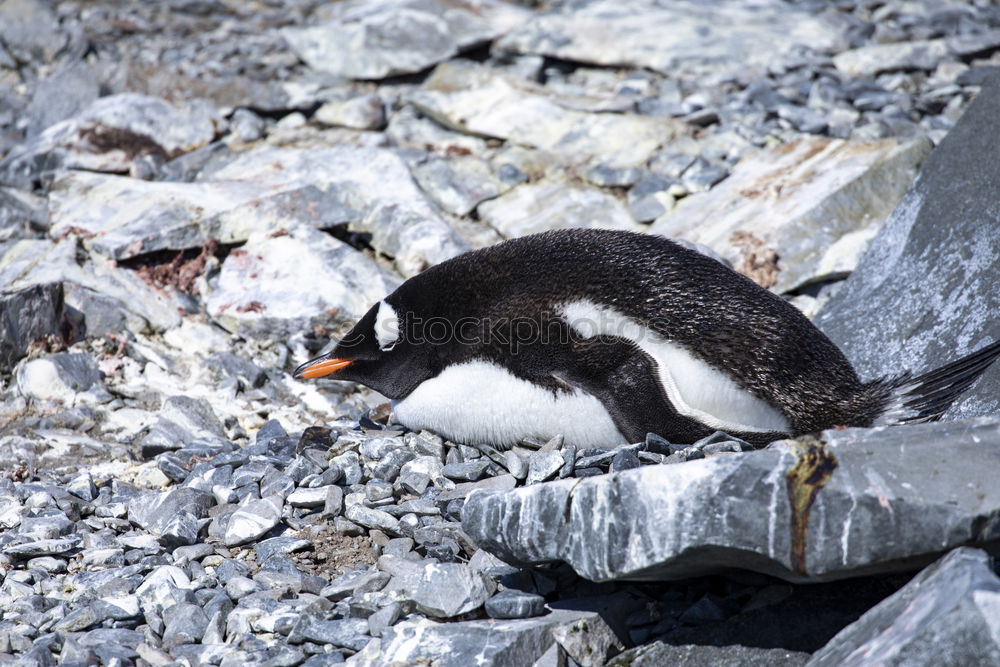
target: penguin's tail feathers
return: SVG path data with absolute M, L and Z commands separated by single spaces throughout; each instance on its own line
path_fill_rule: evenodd
M 908 373 L 896 378 L 876 381 L 871 388 L 884 392 L 884 410 L 874 419 L 874 425 L 886 425 L 920 423 L 938 420 L 958 397 L 969 388 L 1000 355 L 1000 341 L 996 341 L 954 362 L 915 377 Z

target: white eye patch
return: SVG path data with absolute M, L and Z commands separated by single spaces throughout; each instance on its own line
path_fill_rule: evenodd
M 395 310 L 384 300 L 380 302 L 375 321 L 375 335 L 381 350 L 389 350 L 397 343 L 400 336 L 398 318 Z

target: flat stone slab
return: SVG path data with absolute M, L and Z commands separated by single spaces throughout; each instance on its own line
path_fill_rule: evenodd
M 601 189 L 587 187 L 559 180 L 547 180 L 536 183 L 524 184 L 497 198 L 480 204 L 478 211 L 481 220 L 492 227 L 506 238 L 512 238 L 554 229 L 585 228 L 598 228 L 640 231 L 640 227 L 633 220 L 622 202 Z
M 796 44 L 807 45 L 817 52 L 832 49 L 841 41 L 841 30 L 833 23 L 780 2 L 736 2 L 708 5 L 692 0 L 663 3 L 650 1 L 623 3 L 613 0 L 559 4 L 553 11 L 539 16 L 507 34 L 495 47 L 499 50 L 534 54 L 599 65 L 647 68 L 672 76 L 723 75 L 780 65 Z
M 218 276 L 209 282 L 209 291 L 205 303 L 210 316 L 227 330 L 250 336 L 290 336 L 317 326 L 336 326 L 356 321 L 375 303 L 398 285 L 400 279 L 368 257 L 329 235 L 309 227 L 298 227 L 283 235 L 254 234 L 243 247 L 232 251 L 222 264 Z M 308 284 L 304 290 L 303 280 L 308 275 Z
M 475 63 L 446 63 L 439 66 L 419 90 L 407 97 L 416 108 L 449 128 L 471 134 L 504 139 L 519 144 L 551 151 L 575 162 L 592 161 L 597 164 L 618 168 L 641 165 L 651 157 L 658 148 L 675 136 L 681 126 L 678 121 L 626 113 L 594 113 L 579 110 L 579 100 L 562 99 L 545 88 Z
M 899 665 L 927 665 L 1000 664 L 1000 579 L 994 571 L 988 554 L 980 550 L 962 547 L 955 550 L 923 571 L 899 591 L 865 613 L 862 617 L 839 633 L 810 659 L 807 667 L 829 667 L 858 664 Z
M 104 255 L 118 260 L 158 250 L 177 250 L 195 247 L 213 238 L 222 243 L 245 242 L 252 233 L 269 233 L 300 226 L 324 229 L 347 223 L 362 223 L 368 214 L 391 205 L 437 230 L 436 254 L 424 249 L 412 251 L 429 264 L 467 250 L 414 181 L 406 164 L 392 150 L 344 145 L 330 148 L 301 149 L 264 147 L 238 154 L 220 166 L 209 170 L 194 183 L 150 182 L 119 176 L 81 172 L 64 172 L 54 184 L 50 197 L 51 217 L 50 236 L 59 239 L 72 231 L 84 237 L 84 243 Z M 384 248 L 387 254 L 397 255 L 401 250 L 394 246 Z M 381 235 L 375 248 L 387 244 Z
M 492 620 L 439 623 L 429 620 L 403 621 L 385 630 L 380 641 L 373 641 L 355 658 L 356 664 L 418 664 L 426 661 L 438 667 L 466 667 L 470 665 L 491 665 L 497 667 L 518 667 L 530 665 L 540 658 L 556 643 L 555 632 L 563 626 L 570 626 L 581 620 L 597 621 L 601 625 L 598 615 L 593 612 L 557 610 L 544 616 L 530 619 Z
M 775 148 L 756 152 L 743 159 L 727 179 L 707 192 L 688 196 L 674 210 L 655 220 L 651 231 L 673 238 L 679 238 L 707 245 L 740 268 L 750 250 L 745 234 L 751 233 L 778 256 L 776 270 L 766 280 L 777 293 L 786 292 L 812 280 L 848 274 L 917 174 L 917 170 L 931 149 L 926 139 L 905 140 L 889 139 L 863 143 L 808 137 Z
M 127 172 L 134 159 L 145 155 L 168 159 L 203 146 L 212 140 L 216 131 L 216 120 L 206 105 L 192 105 L 176 107 L 161 99 L 135 93 L 122 93 L 99 98 L 74 117 L 52 125 L 35 138 L 11 151 L 0 163 L 0 179 L 27 189 L 40 170 L 47 170 L 58 164 L 66 168 L 108 172 Z
M 477 2 L 429 0 L 379 1 L 356 0 L 334 3 L 320 10 L 328 16 L 317 26 L 284 28 L 282 35 L 301 59 L 314 69 L 352 78 L 373 79 L 418 72 L 450 58 L 463 49 L 492 40 L 528 18 L 530 12 L 512 4 L 491 0 Z
M 994 518 L 1000 510 L 1000 492 L 994 477 L 1000 463 L 1000 418 L 954 423 L 826 431 L 821 439 L 782 440 L 761 451 L 637 469 L 580 480 L 569 479 L 500 493 L 479 491 L 469 495 L 463 510 L 463 529 L 479 546 L 507 562 L 531 565 L 564 561 L 582 576 L 592 580 L 672 580 L 735 569 L 752 570 L 794 582 L 811 582 L 914 569 L 956 545 L 973 544 L 1000 551 L 1000 531 Z
M 1000 133 L 995 132 L 996 110 L 1000 105 L 1000 77 L 990 78 L 953 129 L 929 156 L 920 174 L 859 262 L 856 270 L 816 317 L 816 323 L 843 351 L 863 377 L 894 375 L 906 370 L 924 372 L 953 361 L 1000 338 L 1000 222 L 1000 171 L 996 167 L 996 156 L 1000 154 Z M 1000 413 L 1000 364 L 995 364 L 946 412 L 946 418 L 964 418 Z

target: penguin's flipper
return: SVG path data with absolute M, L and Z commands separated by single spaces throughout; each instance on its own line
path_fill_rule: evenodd
M 885 410 L 875 421 L 876 425 L 920 423 L 938 420 L 958 397 L 969 388 L 1000 355 L 1000 341 L 997 341 L 954 362 L 915 377 L 904 376 L 891 382 Z

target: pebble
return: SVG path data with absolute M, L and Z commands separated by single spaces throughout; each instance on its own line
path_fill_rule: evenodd
M 545 611 L 545 599 L 541 595 L 509 589 L 501 592 L 488 599 L 485 604 L 485 611 L 490 618 L 502 619 L 527 618 L 542 615 Z

